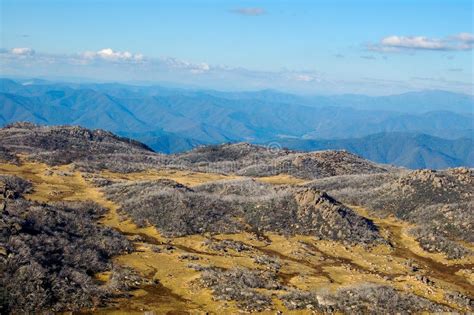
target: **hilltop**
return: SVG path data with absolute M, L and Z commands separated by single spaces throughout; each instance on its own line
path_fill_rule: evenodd
M 285 174 L 307 179 L 347 174 L 359 174 L 385 172 L 394 168 L 370 162 L 346 151 L 327 150 L 312 152 L 298 152 L 270 146 L 266 147 L 242 143 L 202 147 L 174 156 L 173 163 L 194 169 L 204 169 L 223 172 L 234 172 L 239 175 L 250 176 L 267 176 Z
M 51 165 L 60 165 L 74 163 L 77 167 L 92 168 L 108 168 L 113 169 L 114 165 L 135 168 L 140 167 L 135 165 L 151 159 L 159 159 L 160 155 L 155 153 L 146 145 L 134 140 L 117 136 L 110 132 L 99 129 L 91 130 L 77 126 L 44 126 L 21 122 L 8 125 L 0 130 L 0 151 L 3 159 L 10 161 L 15 158 L 15 154 L 27 154 L 33 160 Z

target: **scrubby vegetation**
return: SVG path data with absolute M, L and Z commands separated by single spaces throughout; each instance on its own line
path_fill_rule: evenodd
M 472 253 L 455 240 L 474 242 L 472 231 L 474 227 L 474 214 L 471 210 L 473 205 L 473 177 L 472 170 L 463 168 L 442 171 L 425 170 L 387 174 L 347 176 L 323 179 L 312 182 L 309 186 L 328 191 L 339 199 L 347 203 L 361 205 L 370 209 L 376 214 L 382 216 L 393 215 L 397 218 L 411 222 L 418 226 L 412 231 L 424 249 L 431 252 L 443 252 L 450 258 L 460 258 Z
M 15 176 L 0 175 L 0 200 L 16 199 L 27 193 L 31 191 L 33 185 L 28 181 L 19 177 Z
M 235 252 L 251 251 L 252 247 L 245 244 L 241 242 L 230 240 L 209 240 L 209 239 L 203 244 L 205 245 L 210 249 L 214 251 L 218 251 L 227 252 L 230 250 L 237 251 Z
M 170 163 L 174 166 L 210 172 L 233 173 L 241 175 L 258 177 L 285 174 L 308 179 L 320 178 L 345 174 L 360 174 L 386 172 L 392 168 L 370 162 L 346 151 L 324 151 L 305 153 L 275 148 L 269 148 L 243 143 L 201 147 L 182 154 L 176 155 Z
M 281 297 L 286 307 L 291 310 L 298 309 L 309 309 L 323 313 L 329 313 L 340 312 L 346 314 L 391 314 L 408 313 L 431 312 L 446 312 L 451 310 L 447 307 L 441 306 L 430 301 L 412 294 L 407 294 L 399 292 L 388 286 L 360 285 L 353 288 L 341 289 L 336 294 L 322 293 L 318 293 L 303 291 L 293 291 Z
M 6 148 L 0 145 L 0 163 L 7 163 L 18 164 L 18 158 L 11 152 Z
M 92 131 L 76 127 L 41 127 L 28 124 L 16 124 L 0 130 L 0 160 L 9 162 L 0 166 L 6 173 L 23 175 L 33 183 L 17 177 L 0 175 L 0 313 L 57 312 L 95 309 L 101 306 L 111 307 L 111 298 L 126 297 L 113 301 L 120 307 L 131 301 L 132 310 L 152 310 L 163 301 L 168 309 L 156 307 L 163 312 L 189 308 L 201 312 L 306 310 L 317 313 L 372 314 L 434 312 L 452 311 L 446 304 L 465 312 L 473 308 L 470 261 L 447 261 L 437 255 L 422 255 L 418 246 L 411 250 L 412 240 L 404 238 L 408 220 L 414 227 L 411 231 L 425 251 L 446 253 L 449 258 L 460 258 L 472 254 L 461 241 L 473 244 L 472 170 L 456 169 L 436 172 L 396 170 L 368 162 L 346 152 L 336 151 L 302 153 L 285 150 L 272 150 L 246 144 L 233 144 L 200 148 L 180 155 L 162 156 L 139 144 L 103 131 Z M 236 174 L 255 177 L 282 174 L 276 185 L 264 184 L 267 179 L 242 177 L 231 180 L 216 180 L 227 176 L 191 172 L 194 170 Z M 82 200 L 86 194 L 109 210 L 91 202 L 58 202 L 40 203 L 27 200 Z M 55 166 L 71 162 L 75 168 L 86 172 L 70 172 L 72 168 Z M 148 172 L 116 174 L 96 170 L 127 172 L 154 169 Z M 23 163 L 25 157 L 30 162 L 16 167 L 10 163 Z M 135 296 L 125 291 L 141 289 Z M 362 284 L 382 281 L 388 285 Z M 314 291 L 322 286 L 327 287 L 327 292 Z M 40 161 L 54 166 L 30 163 Z M 345 204 L 362 206 L 352 209 Z M 165 177 L 189 184 L 181 184 Z
M 73 163 L 79 170 L 90 171 L 105 169 L 124 173 L 162 167 L 222 173 L 235 173 L 241 175 L 257 177 L 284 174 L 310 179 L 346 174 L 357 174 L 387 172 L 390 168 L 373 163 L 345 151 L 325 151 L 306 153 L 278 149 L 274 150 L 259 146 L 242 143 L 203 147 L 184 153 L 175 155 L 163 155 L 154 152 L 145 145 L 136 141 L 118 136 L 103 130 L 89 130 L 81 127 L 61 126 L 52 127 L 40 126 L 29 123 L 15 123 L 0 129 L 0 158 L 9 161 L 15 158 L 15 153 L 27 153 L 31 159 L 53 165 L 57 165 Z
M 179 236 L 209 232 L 214 233 L 234 233 L 244 231 L 260 233 L 269 231 L 289 235 L 300 234 L 316 236 L 323 239 L 340 240 L 349 243 L 363 243 L 367 244 L 384 241 L 379 235 L 376 227 L 368 220 L 355 214 L 352 210 L 339 203 L 324 193 L 309 188 L 283 187 L 277 188 L 251 180 L 215 182 L 196 187 L 192 189 L 169 180 L 159 180 L 121 184 L 115 184 L 104 188 L 109 197 L 121 205 L 121 211 L 131 216 L 135 222 L 143 226 L 149 224 L 154 225 L 162 233 L 168 236 Z
M 108 169 L 119 172 L 128 172 L 146 169 L 153 165 L 163 165 L 162 155 L 155 153 L 144 144 L 130 139 L 119 137 L 109 132 L 102 130 L 91 130 L 74 126 L 58 126 L 54 127 L 40 126 L 29 123 L 15 123 L 0 129 L 0 158 L 6 156 L 7 158 L 17 153 L 28 153 L 30 159 L 52 165 L 60 165 L 74 163 L 78 169 L 91 171 L 101 169 Z
M 307 184 L 307 186 L 315 188 L 327 192 L 336 199 L 346 204 L 357 205 L 364 205 L 368 202 L 369 194 L 376 189 L 377 189 L 391 181 L 397 180 L 404 171 L 400 171 L 397 172 L 369 174 L 347 175 L 334 176 L 325 178 L 317 179 Z
M 270 296 L 257 291 L 254 289 L 270 289 L 275 290 L 282 287 L 277 278 L 275 273 L 267 271 L 244 269 L 246 268 L 238 268 L 229 270 L 225 270 L 210 267 L 205 269 L 202 273 L 201 280 L 204 285 L 211 288 L 215 297 L 220 300 L 237 301 L 240 308 L 246 311 L 262 311 L 266 309 L 271 309 L 272 303 Z
M 287 309 L 292 310 L 299 310 L 303 309 L 318 313 L 369 314 L 389 314 L 431 312 L 447 312 L 453 310 L 448 307 L 437 304 L 416 295 L 400 292 L 389 286 L 366 284 L 362 284 L 355 287 L 341 288 L 335 294 L 323 289 L 316 292 L 299 290 L 285 286 L 280 283 L 277 275 L 274 271 L 240 268 L 226 270 L 214 267 L 200 267 L 201 275 L 201 283 L 205 286 L 211 288 L 216 299 L 230 301 L 236 301 L 239 307 L 246 311 L 261 311 L 275 308 L 270 297 L 276 292 L 287 291 L 278 295 Z M 464 298 L 462 302 L 466 303 Z
M 0 309 L 4 313 L 19 313 L 30 312 L 78 310 L 82 308 L 91 308 L 101 304 L 111 293 L 94 279 L 95 274 L 112 268 L 110 257 L 131 250 L 128 241 L 120 234 L 108 228 L 99 226 L 95 221 L 104 213 L 104 209 L 92 203 L 71 203 L 41 204 L 24 200 L 21 196 L 30 186 L 18 178 L 1 177 L 0 181 L 7 184 L 9 188 L 14 190 L 15 194 L 8 198 L 1 214 L 0 253 L 0 288 L 3 293 Z

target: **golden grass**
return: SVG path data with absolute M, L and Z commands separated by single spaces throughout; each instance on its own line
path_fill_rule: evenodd
M 458 260 L 450 260 L 442 255 L 425 252 L 407 231 L 413 226 L 390 217 L 384 219 L 373 217 L 363 208 L 352 207 L 360 214 L 371 219 L 381 229 L 381 233 L 395 245 L 394 250 L 385 244 L 369 248 L 359 246 L 346 246 L 338 242 L 318 241 L 309 236 L 286 237 L 272 233 L 265 234 L 266 239 L 259 239 L 253 234 L 247 233 L 212 235 L 213 239 L 231 239 L 252 246 L 253 250 L 240 252 L 230 251 L 226 253 L 212 251 L 204 243 L 211 235 L 197 235 L 174 238 L 163 237 L 154 227 L 138 227 L 129 219 L 121 217 L 117 212 L 118 206 L 106 198 L 100 189 L 89 183 L 81 173 L 73 171 L 69 165 L 53 167 L 40 163 L 25 162 L 21 165 L 0 164 L 0 173 L 20 176 L 31 181 L 34 188 L 28 198 L 39 201 L 78 201 L 91 200 L 108 209 L 108 213 L 101 219 L 100 223 L 118 230 L 132 238 L 137 250 L 129 254 L 119 256 L 114 259 L 115 264 L 131 267 L 150 279 L 157 279 L 160 284 L 133 291 L 131 299 L 117 299 L 117 307 L 103 309 L 98 313 L 119 314 L 129 314 L 153 311 L 159 314 L 170 312 L 229 314 L 240 313 L 235 302 L 215 301 L 210 290 L 199 285 L 200 272 L 189 267 L 189 263 L 226 268 L 244 267 L 249 268 L 266 268 L 254 262 L 255 255 L 277 256 L 282 266 L 278 275 L 286 285 L 303 290 L 334 290 L 363 283 L 389 284 L 404 292 L 410 292 L 453 307 L 461 311 L 467 311 L 463 307 L 449 303 L 444 298 L 445 291 L 459 291 L 471 296 L 474 277 L 472 270 L 467 267 L 473 264 L 473 256 Z M 165 178 L 174 180 L 185 185 L 192 186 L 211 181 L 239 178 L 234 176 L 171 170 L 156 170 L 152 171 L 121 174 L 104 171 L 97 175 L 115 181 L 155 180 Z M 300 185 L 306 181 L 294 177 L 280 175 L 255 179 L 260 181 L 278 185 L 283 184 Z M 408 259 L 421 267 L 421 272 L 435 282 L 435 286 L 428 285 L 417 279 L 408 263 Z M 309 314 L 309 310 L 289 312 L 275 295 L 274 299 L 275 309 L 290 314 Z M 104 282 L 109 281 L 110 271 L 96 275 L 97 279 Z M 195 262 L 182 258 L 184 253 L 199 257 Z M 141 235 L 142 241 L 133 240 L 135 235 Z M 161 248 L 161 253 L 151 250 L 157 246 Z M 172 246 L 171 251 L 165 248 Z M 269 293 L 282 293 L 274 291 Z
M 59 201 L 75 195 L 80 188 L 80 182 L 82 179 L 81 174 L 72 172 L 69 166 L 51 167 L 41 163 L 24 163 L 20 166 L 9 164 L 0 164 L 0 174 L 15 175 L 31 181 L 34 185 L 34 190 L 29 196 L 30 199 L 43 202 L 50 201 Z M 67 176 L 60 176 L 61 173 L 69 175 Z
M 409 230 L 415 227 L 414 225 L 397 219 L 392 216 L 385 218 L 381 218 L 370 215 L 366 208 L 355 206 L 351 206 L 351 209 L 355 210 L 358 214 L 370 219 L 387 234 L 391 235 L 395 242 L 402 245 L 415 255 L 430 259 L 437 262 L 447 265 L 451 265 L 474 264 L 474 256 L 469 256 L 459 259 L 448 259 L 443 253 L 430 253 L 422 249 L 419 243 L 409 232 Z M 472 244 L 465 243 L 464 246 L 472 248 Z
M 379 245 L 373 248 L 367 248 L 357 245 L 348 247 L 337 242 L 329 241 L 320 241 L 314 244 L 316 247 L 327 255 L 348 260 L 349 260 L 354 264 L 361 267 L 361 268 L 375 273 L 387 275 L 394 275 L 408 272 L 409 268 L 405 263 L 404 265 L 405 260 L 402 258 L 392 256 L 388 245 Z
M 456 274 L 467 279 L 468 282 L 472 285 L 474 285 L 474 270 L 472 269 L 460 269 L 460 270 L 456 272 Z
M 112 274 L 110 271 L 104 271 L 106 272 L 102 272 L 95 275 L 96 279 L 100 281 L 105 283 L 109 281 Z
M 215 173 L 207 173 L 187 171 L 177 170 L 165 169 L 163 170 L 152 170 L 140 172 L 126 173 L 125 174 L 106 171 L 101 172 L 101 176 L 110 180 L 130 181 L 156 180 L 161 179 L 170 179 L 187 186 L 193 186 L 212 181 L 241 178 L 237 176 L 226 175 Z
M 283 174 L 278 175 L 254 178 L 258 181 L 275 185 L 300 185 L 304 184 L 308 182 L 308 180 L 303 179 L 299 178 L 289 175 Z

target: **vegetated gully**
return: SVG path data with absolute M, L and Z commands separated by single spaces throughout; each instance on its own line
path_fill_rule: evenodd
M 405 259 L 411 259 L 421 266 L 428 276 L 432 276 L 434 278 L 441 279 L 447 282 L 455 284 L 461 288 L 467 293 L 471 295 L 474 294 L 474 286 L 463 277 L 456 274 L 459 271 L 465 269 L 470 270 L 474 269 L 474 264 L 455 264 L 449 265 L 436 261 L 431 258 L 422 256 L 417 254 L 403 243 L 403 226 L 399 224 L 393 223 L 388 220 L 384 220 L 379 218 L 367 215 L 367 210 L 354 206 L 353 209 L 358 209 L 360 214 L 373 221 L 379 229 L 384 230 L 388 233 L 390 241 L 394 249 L 391 254 L 394 256 Z

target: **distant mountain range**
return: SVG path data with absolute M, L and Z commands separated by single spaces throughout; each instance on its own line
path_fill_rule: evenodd
M 332 149 L 344 149 L 376 162 L 396 165 L 414 169 L 423 168 L 429 168 L 440 169 L 457 166 L 465 166 L 474 167 L 474 140 L 472 137 L 452 140 L 440 138 L 424 134 L 395 132 L 393 133 L 380 133 L 360 138 L 328 140 L 317 140 L 287 139 L 278 141 L 281 146 L 296 150 L 309 151 Z
M 95 84 L 59 83 L 37 80 L 14 81 L 9 79 L 0 79 L 0 126 L 19 121 L 26 121 L 48 125 L 79 125 L 89 128 L 101 128 L 142 141 L 155 150 L 167 153 L 181 152 L 202 144 L 214 144 L 226 142 L 244 142 L 263 143 L 274 141 L 296 149 L 309 150 L 320 148 L 343 148 L 375 161 L 415 168 L 425 167 L 438 168 L 462 165 L 472 165 L 473 97 L 468 95 L 439 91 L 425 91 L 378 97 L 357 95 L 317 96 L 300 96 L 268 90 L 253 92 L 227 92 L 116 84 Z

